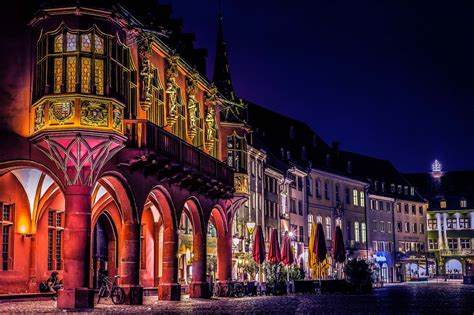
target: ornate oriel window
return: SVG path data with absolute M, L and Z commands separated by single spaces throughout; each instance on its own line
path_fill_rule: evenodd
M 64 212 L 50 209 L 48 213 L 48 261 L 47 259 L 48 266 L 48 270 L 59 270 L 63 269 L 62 250 L 62 238 L 64 227 L 63 228 L 64 218 Z
M 5 271 L 13 269 L 13 241 L 14 211 L 14 203 L 6 203 L 0 202 L 0 226 L 2 234 L 1 243 L 1 248 L 2 252 L 1 259 L 1 270 Z
M 77 93 L 112 96 L 127 105 L 125 109 L 125 116 L 133 118 L 136 116 L 136 107 L 137 85 L 136 70 L 128 47 L 121 43 L 119 38 L 107 35 L 98 30 L 95 26 L 88 30 L 71 30 L 64 25 L 52 32 L 43 34 L 38 41 L 36 55 L 36 69 L 34 85 L 33 103 L 45 95 L 52 94 Z

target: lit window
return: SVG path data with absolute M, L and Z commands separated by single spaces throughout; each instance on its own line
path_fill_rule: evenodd
M 310 234 L 312 226 L 312 225 L 314 221 L 313 220 L 313 216 L 312 214 L 308 214 L 308 230 Z
M 47 258 L 48 270 L 61 270 L 63 265 L 62 262 L 62 233 L 64 229 L 63 226 L 63 212 L 54 210 L 49 210 L 48 215 L 48 254 Z
M 367 223 L 363 222 L 361 224 L 361 237 L 362 243 L 366 244 L 366 224 Z
M 67 52 L 76 51 L 76 36 L 75 34 L 67 33 L 66 37 L 67 41 Z
M 360 191 L 360 205 L 361 207 L 365 207 L 365 195 L 363 191 Z
M 354 189 L 353 192 L 353 202 L 354 206 L 358 206 L 358 191 Z
M 446 208 L 446 201 L 445 200 L 441 200 L 440 203 L 440 208 L 444 208 L 442 209 Z
M 316 223 L 322 223 L 322 216 L 317 216 L 316 219 Z
M 96 53 L 103 54 L 104 52 L 104 39 L 97 35 L 94 36 L 95 51 Z
M 467 207 L 467 200 L 463 199 L 460 201 L 460 207 L 464 207 L 463 208 Z
M 91 52 L 91 39 L 92 35 L 90 34 L 82 34 L 81 37 L 81 51 L 90 52 Z
M 76 88 L 76 78 L 77 64 L 76 57 L 67 57 L 67 92 L 75 92 Z
M 325 219 L 326 227 L 326 238 L 327 240 L 331 240 L 331 219 L 330 217 L 326 217 Z
M 100 59 L 95 59 L 94 65 L 94 69 L 96 92 L 99 96 L 104 94 L 104 61 Z
M 0 226 L 2 234 L 2 238 L 0 239 L 0 243 L 2 250 L 1 262 L 2 264 L 2 270 L 4 271 L 13 269 L 13 230 L 14 208 L 14 204 L 10 203 L 0 203 Z
M 360 240 L 360 239 L 359 222 L 354 222 L 354 229 L 355 237 L 355 241 L 357 244 Z
M 90 93 L 91 75 L 91 59 L 86 57 L 81 57 L 81 89 L 82 93 Z
M 62 80 L 63 72 L 62 62 L 62 58 L 55 58 L 54 61 L 54 93 L 61 93 Z
M 54 52 L 62 52 L 63 50 L 63 35 L 61 34 L 59 35 L 57 35 L 54 40 Z

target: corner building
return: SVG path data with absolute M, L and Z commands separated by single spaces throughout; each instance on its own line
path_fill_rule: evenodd
M 182 289 L 189 292 L 191 297 L 209 297 L 209 285 L 205 275 L 215 273 L 215 279 L 231 279 L 231 232 L 234 190 L 234 170 L 221 161 L 221 124 L 218 112 L 224 98 L 202 73 L 205 68 L 205 51 L 193 47 L 193 36 L 181 33 L 181 21 L 170 18 L 170 6 L 141 2 L 120 1 L 115 4 L 105 1 L 49 1 L 40 7 L 33 3 L 30 8 L 40 8 L 35 14 L 19 4 L 4 21 L 11 33 L 3 36 L 18 50 L 2 56 L 1 82 L 10 89 L 0 111 L 0 203 L 2 238 L 0 293 L 36 292 L 40 281 L 45 281 L 51 272 L 57 270 L 64 281 L 64 288 L 58 296 L 58 308 L 93 307 L 93 289 L 97 288 L 99 274 L 120 275 L 120 285 L 125 288 L 129 304 L 137 303 L 144 287 L 157 288 L 159 300 L 179 300 Z M 209 255 L 216 255 L 217 267 L 209 271 L 207 264 Z

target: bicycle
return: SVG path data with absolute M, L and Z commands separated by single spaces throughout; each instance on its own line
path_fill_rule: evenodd
M 99 304 L 100 300 L 102 297 L 106 297 L 111 298 L 112 302 L 115 304 L 123 304 L 125 300 L 125 292 L 122 288 L 118 286 L 117 281 L 119 277 L 121 276 L 117 275 L 113 278 L 113 281 L 111 277 L 104 276 L 102 282 L 102 284 L 99 290 L 97 304 Z

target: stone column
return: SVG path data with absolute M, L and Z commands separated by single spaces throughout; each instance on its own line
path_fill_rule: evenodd
M 65 193 L 65 211 L 64 248 L 64 270 L 63 275 L 64 289 L 59 291 L 57 304 L 59 308 L 89 308 L 94 306 L 94 294 L 93 290 L 89 289 L 89 274 L 91 234 L 91 194 L 92 188 L 89 186 L 75 185 L 73 186 L 68 186 Z
M 126 294 L 126 303 L 129 304 L 142 305 L 143 288 L 139 286 L 140 250 L 140 225 L 136 222 L 127 222 L 123 224 L 122 231 L 121 254 L 121 259 L 120 263 L 121 269 L 121 285 L 124 289 Z
M 460 229 L 460 213 L 455 213 L 456 221 L 456 229 Z
M 447 213 L 443 213 L 443 221 L 444 229 L 443 227 L 444 241 L 445 245 L 448 246 L 447 235 Z
M 36 234 L 35 234 L 31 236 L 30 260 L 29 281 L 29 285 L 28 292 L 35 292 L 35 293 L 39 291 L 39 284 L 37 281 L 37 249 Z
M 443 243 L 442 233 L 441 224 L 441 215 L 440 213 L 436 213 L 437 224 L 438 236 L 438 247 L 440 250 L 444 248 Z
M 193 249 L 192 280 L 190 288 L 190 298 L 210 298 L 209 282 L 207 282 L 206 275 L 207 268 L 206 267 L 207 253 L 206 234 L 202 233 L 195 233 L 193 236 Z
M 163 248 L 162 275 L 158 289 L 158 296 L 160 300 L 169 300 L 178 301 L 180 300 L 181 288 L 177 281 L 178 277 L 178 233 L 171 227 L 165 226 L 163 232 Z
M 219 235 L 217 239 L 217 271 L 217 275 L 219 282 L 226 282 L 232 278 L 232 242 L 231 233 L 229 232 L 223 235 Z

